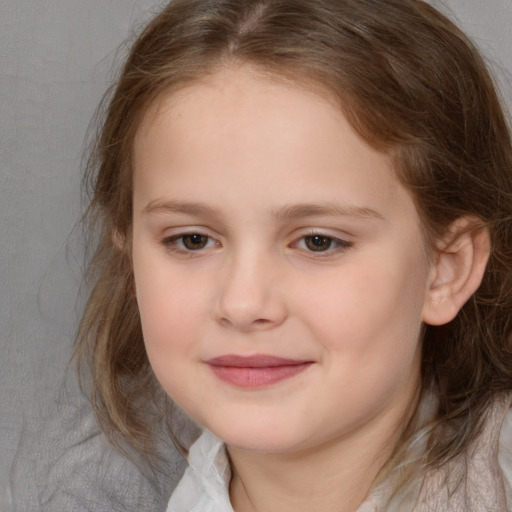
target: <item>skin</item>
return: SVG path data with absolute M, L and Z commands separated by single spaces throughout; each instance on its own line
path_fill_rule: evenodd
M 155 373 L 165 390 L 187 413 L 226 442 L 234 469 L 230 492 L 235 511 L 355 510 L 364 498 L 374 478 L 392 450 L 403 425 L 414 409 L 419 383 L 422 321 L 432 314 L 432 286 L 440 279 L 434 264 L 427 259 L 418 216 L 411 197 L 395 177 L 389 156 L 372 149 L 356 134 L 339 110 L 326 100 L 296 85 L 272 82 L 246 67 L 225 69 L 160 100 L 143 120 L 134 145 L 133 260 L 136 293 L 148 356 Z M 310 362 L 303 372 L 270 385 L 242 388 L 219 379 L 205 361 L 228 354 L 248 356 L 263 354 Z M 323 250 L 311 250 L 312 235 L 321 236 Z M 191 251 L 191 239 L 202 242 Z

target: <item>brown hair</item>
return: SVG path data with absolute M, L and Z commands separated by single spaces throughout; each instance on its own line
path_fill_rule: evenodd
M 336 101 L 360 136 L 374 147 L 393 155 L 398 178 L 412 193 L 430 243 L 462 214 L 478 217 L 491 233 L 492 253 L 482 285 L 449 325 L 439 327 L 425 326 L 423 344 L 423 390 L 434 390 L 439 397 L 438 424 L 431 427 L 433 441 L 428 456 L 429 464 L 441 464 L 462 451 L 476 434 L 490 398 L 512 388 L 512 229 L 512 152 L 508 128 L 493 83 L 482 59 L 466 36 L 441 14 L 421 0 L 174 0 L 146 27 L 134 45 L 110 98 L 103 125 L 90 159 L 88 177 L 92 195 L 88 217 L 99 241 L 90 268 L 95 283 L 81 322 L 76 348 L 81 363 L 88 362 L 92 375 L 93 399 L 100 425 L 112 436 L 125 440 L 140 452 L 151 453 L 156 411 L 169 411 L 161 404 L 167 401 L 154 378 L 145 353 L 133 285 L 130 252 L 130 235 L 132 212 L 132 148 L 134 136 L 144 114 L 158 98 L 231 63 L 248 63 L 277 78 L 291 79 L 308 87 L 314 85 Z

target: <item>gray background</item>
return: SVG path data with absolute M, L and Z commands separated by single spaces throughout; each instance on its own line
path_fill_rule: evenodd
M 67 365 L 80 306 L 79 289 L 83 248 L 76 225 L 81 213 L 80 185 L 83 143 L 87 128 L 96 106 L 113 77 L 112 69 L 125 53 L 119 46 L 164 2 L 152 0 L 0 0 L 0 371 L 0 483 L 12 461 L 23 431 L 36 431 Z M 512 0 L 447 0 L 444 9 L 450 11 L 492 62 L 506 101 L 512 106 L 512 88 L 507 70 L 512 70 Z

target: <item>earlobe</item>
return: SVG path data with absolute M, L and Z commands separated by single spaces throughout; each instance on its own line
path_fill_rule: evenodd
M 488 230 L 481 221 L 473 217 L 461 217 L 454 222 L 443 239 L 439 241 L 428 284 L 427 295 L 423 310 L 422 320 L 427 324 L 434 325 L 443 325 L 453 320 L 465 303 L 480 286 L 490 254 L 490 238 Z

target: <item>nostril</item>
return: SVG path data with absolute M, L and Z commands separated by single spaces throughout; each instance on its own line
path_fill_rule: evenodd
M 267 273 L 260 272 L 250 261 L 244 266 L 238 267 L 237 273 L 232 270 L 229 277 L 222 280 L 222 285 L 219 290 L 219 294 L 215 299 L 212 310 L 213 315 L 218 323 L 224 327 L 245 331 L 270 329 L 274 326 L 280 325 L 286 316 L 286 308 L 283 298 L 269 278 Z
M 282 323 L 283 319 L 278 317 L 274 318 L 270 316 L 267 318 L 263 316 L 259 317 L 255 315 L 244 315 L 239 314 L 237 315 L 232 313 L 231 315 L 228 314 L 219 316 L 217 320 L 223 328 L 233 328 L 242 332 L 246 332 L 269 329 Z
M 250 320 L 244 321 L 240 319 L 231 319 L 224 317 L 220 319 L 221 326 L 226 327 L 234 327 L 242 331 L 250 331 L 250 330 L 266 328 L 272 325 L 274 323 L 269 319 L 262 318 L 260 319 Z
M 271 321 L 267 319 L 263 319 L 264 318 L 260 319 L 256 319 L 253 323 L 253 325 L 260 326 L 264 326 L 271 323 Z

